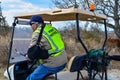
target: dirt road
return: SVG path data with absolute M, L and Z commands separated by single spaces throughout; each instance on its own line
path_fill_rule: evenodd
M 76 80 L 77 76 L 77 73 L 75 72 L 71 73 L 68 71 L 62 71 L 64 72 L 60 72 L 56 75 L 58 75 L 58 80 Z M 112 70 L 108 70 L 108 80 L 120 80 L 120 70 L 116 69 L 110 69 Z M 5 72 L 5 67 L 0 67 L 0 80 L 8 80 L 3 76 L 4 70 Z M 87 75 L 86 71 L 82 71 L 82 73 L 85 75 L 83 76 L 87 76 Z M 55 80 L 53 79 L 46 79 L 49 80 Z

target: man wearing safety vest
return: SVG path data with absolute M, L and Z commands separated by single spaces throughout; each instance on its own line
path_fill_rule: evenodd
M 30 24 L 33 31 L 32 38 L 30 45 L 30 47 L 34 46 L 36 43 L 38 39 L 40 33 L 41 27 L 42 26 L 44 25 L 44 29 L 42 35 L 41 41 L 40 44 L 41 48 L 43 48 L 47 50 L 50 55 L 47 59 L 39 59 L 38 61 L 40 64 L 27 78 L 26 80 L 41 80 L 47 75 L 51 73 L 56 73 L 60 71 L 65 68 L 67 61 L 67 55 L 66 55 L 64 43 L 61 37 L 59 32 L 53 27 L 49 24 L 45 24 L 41 16 L 37 15 L 33 15 L 30 20 L 29 23 Z M 26 58 L 30 60 L 29 56 L 27 55 L 26 54 Z

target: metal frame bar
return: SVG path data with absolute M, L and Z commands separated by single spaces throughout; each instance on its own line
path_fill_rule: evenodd
M 89 61 L 89 55 L 88 55 L 89 51 L 88 50 L 84 44 L 80 36 L 79 22 L 78 15 L 80 14 L 76 14 L 75 18 L 76 16 L 76 21 L 77 33 L 77 37 L 82 46 L 86 52 L 86 53 L 88 57 L 88 59 Z M 105 34 L 105 39 L 102 47 L 103 51 L 106 44 L 107 40 L 107 33 L 106 20 L 104 20 Z M 105 66 L 106 60 L 104 56 L 103 60 L 104 58 L 104 62 L 105 72 L 105 80 L 107 80 L 107 67 Z M 88 72 L 89 80 L 92 80 L 92 70 L 90 70 L 90 67 L 88 67 Z M 77 74 L 77 80 L 79 78 L 79 74 Z M 88 61 L 88 63 L 89 64 L 91 62 Z M 87 65 L 89 66 L 91 65 L 89 65 Z
M 103 50 L 105 46 L 107 41 L 108 36 L 107 35 L 107 31 L 106 20 L 104 20 L 104 25 L 105 29 L 104 27 L 105 31 L 105 38 L 102 48 Z
M 18 22 L 18 20 L 19 19 L 15 18 L 13 23 L 12 26 L 13 26 L 12 30 L 10 43 L 9 48 L 8 56 L 7 67 L 7 71 L 9 79 L 10 80 L 11 80 L 11 77 L 9 71 L 9 67 L 11 54 L 13 42 L 14 33 L 15 27 Z
M 79 22 L 78 15 L 80 14 L 76 14 L 76 21 L 77 33 L 77 37 L 83 48 L 85 49 L 86 53 L 88 53 L 88 50 L 84 44 L 80 36 L 80 31 L 79 26 Z

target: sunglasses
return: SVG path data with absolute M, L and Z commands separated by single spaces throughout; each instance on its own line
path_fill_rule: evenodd
M 31 26 L 35 23 L 30 23 L 30 27 Z

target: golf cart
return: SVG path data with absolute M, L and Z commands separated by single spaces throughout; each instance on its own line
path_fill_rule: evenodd
M 53 10 L 43 11 L 32 13 L 23 14 L 14 16 L 13 28 L 12 33 L 10 45 L 9 52 L 7 72 L 9 77 L 9 80 L 12 80 L 11 77 L 9 70 L 9 66 L 11 58 L 12 50 L 13 41 L 14 33 L 15 26 L 18 24 L 26 24 L 26 21 L 20 21 L 23 20 L 29 20 L 32 15 L 41 15 L 44 20 L 45 21 L 49 21 L 50 23 L 56 21 L 63 21 L 76 20 L 77 36 L 79 41 L 83 47 L 86 53 L 86 55 L 82 56 L 75 56 L 72 58 L 71 58 L 69 66 L 70 72 L 77 72 L 77 80 L 79 80 L 79 75 L 81 75 L 82 80 L 84 80 L 84 78 L 81 72 L 85 67 L 85 69 L 88 73 L 88 79 L 90 80 L 94 80 L 96 75 L 99 75 L 100 79 L 103 80 L 104 77 L 105 79 L 105 80 L 109 79 L 107 77 L 107 67 L 109 64 L 109 60 L 111 59 L 120 60 L 119 56 L 109 56 L 107 52 L 106 52 L 104 48 L 106 44 L 107 38 L 107 32 L 106 21 L 107 17 L 105 15 L 97 14 L 93 12 L 90 11 L 80 10 L 76 8 L 71 8 L 69 9 L 63 9 Z M 105 39 L 103 45 L 101 49 L 93 50 L 88 51 L 88 50 L 84 44 L 80 36 L 79 21 L 91 21 L 93 22 L 104 21 L 105 33 Z M 30 62 L 30 66 L 29 68 L 29 63 L 25 61 L 19 61 L 15 63 L 13 64 L 15 64 L 14 68 L 15 68 L 13 75 L 14 76 L 14 80 L 25 80 L 25 79 L 34 69 L 33 67 L 35 63 L 33 61 L 32 65 Z M 100 71 L 102 71 L 102 74 L 100 74 Z M 18 67 L 21 67 L 19 70 Z M 29 70 L 29 72 L 25 71 L 28 70 Z M 57 79 L 58 78 L 54 79 L 57 80 Z

